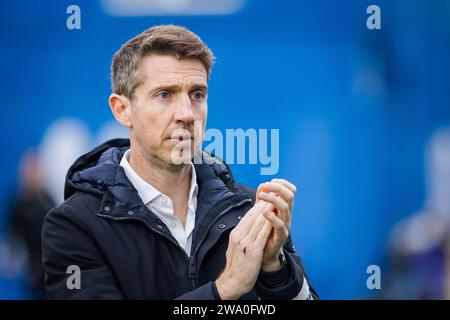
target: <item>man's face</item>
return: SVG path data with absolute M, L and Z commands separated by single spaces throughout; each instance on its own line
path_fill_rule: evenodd
M 139 71 L 144 78 L 144 82 L 136 88 L 131 107 L 131 128 L 130 132 L 132 143 L 137 143 L 147 159 L 171 165 L 175 164 L 173 158 L 174 150 L 188 150 L 190 152 L 181 151 L 175 153 L 190 159 L 201 146 L 206 123 L 207 111 L 207 73 L 203 64 L 198 59 L 185 59 L 179 60 L 174 56 L 152 54 L 143 59 Z

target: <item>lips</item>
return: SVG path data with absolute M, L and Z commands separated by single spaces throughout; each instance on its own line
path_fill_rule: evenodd
M 173 134 L 166 139 L 177 141 L 192 140 L 192 135 L 189 133 L 182 133 L 178 134 Z

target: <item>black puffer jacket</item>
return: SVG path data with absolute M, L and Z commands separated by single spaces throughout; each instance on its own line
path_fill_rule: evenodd
M 199 189 L 191 258 L 186 255 L 163 222 L 149 211 L 128 179 L 119 163 L 124 153 L 129 147 L 129 139 L 115 139 L 107 142 L 79 158 L 68 171 L 65 189 L 65 203 L 47 213 L 42 233 L 43 255 L 46 287 L 49 298 L 64 299 L 219 299 L 214 282 L 224 267 L 229 233 L 252 206 L 254 202 L 255 191 L 244 186 L 236 184 L 228 167 L 217 160 L 212 164 L 195 164 Z M 280 271 L 273 273 L 261 273 L 253 290 L 241 299 L 291 299 L 299 292 L 303 283 L 304 272 L 299 258 L 295 255 L 290 239 L 284 246 L 287 263 Z M 80 289 L 66 285 L 73 271 L 67 268 L 72 265 L 80 267 Z

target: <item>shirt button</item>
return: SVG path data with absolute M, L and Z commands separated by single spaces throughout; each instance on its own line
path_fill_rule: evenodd
M 170 226 L 171 228 L 175 228 L 176 227 L 176 223 L 171 223 Z
M 108 212 L 110 211 L 110 207 L 109 206 L 105 206 L 104 209 L 107 213 Z
M 241 220 L 242 218 L 242 216 L 238 216 L 238 220 Z
M 225 224 L 221 224 L 218 226 L 220 229 L 224 229 L 226 227 Z
M 134 211 L 133 210 L 129 210 L 128 213 L 128 215 L 133 215 L 134 213 Z

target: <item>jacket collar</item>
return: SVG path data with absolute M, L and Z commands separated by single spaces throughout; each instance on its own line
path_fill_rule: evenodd
M 135 218 L 142 219 L 153 225 L 161 225 L 161 221 L 154 214 L 149 214 L 149 210 L 142 201 L 138 193 L 126 176 L 124 169 L 119 165 L 124 154 L 130 145 L 128 139 L 115 139 L 106 142 L 76 160 L 67 173 L 65 190 L 64 194 L 66 199 L 77 192 L 91 193 L 102 197 L 102 205 L 99 209 L 99 214 L 118 219 Z M 237 188 L 233 188 L 234 180 L 231 171 L 225 163 L 201 150 L 202 160 L 200 164 L 194 164 L 197 176 L 198 192 L 196 219 L 196 225 L 206 226 L 223 207 L 249 197 L 241 193 L 236 192 Z

